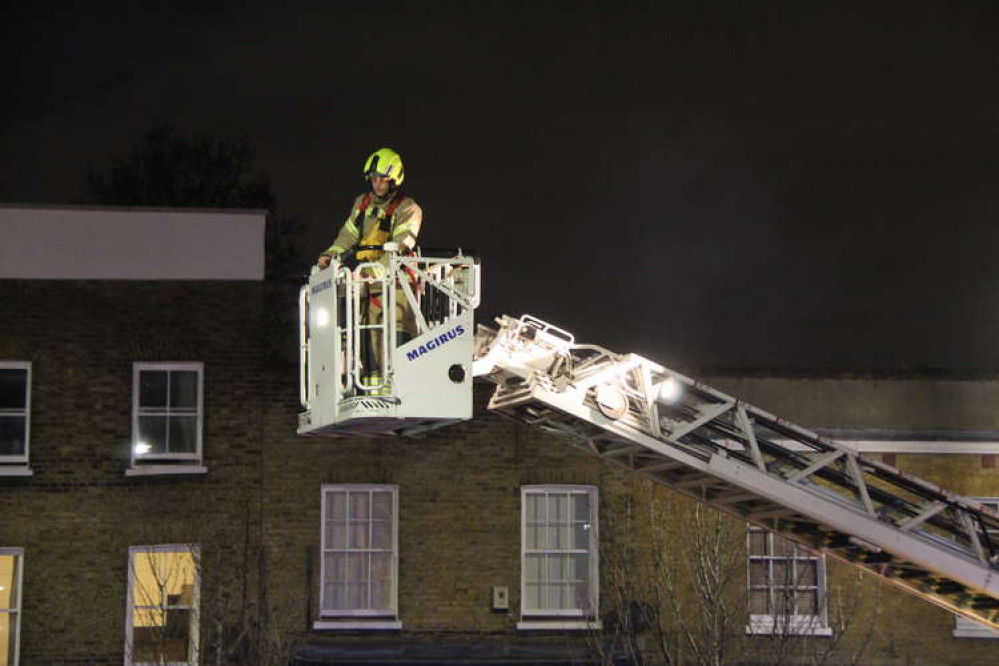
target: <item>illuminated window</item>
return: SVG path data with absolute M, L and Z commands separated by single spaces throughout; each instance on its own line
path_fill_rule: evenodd
M 198 663 L 199 550 L 197 546 L 183 545 L 137 546 L 130 549 L 126 650 L 126 664 L 135 665 L 193 665 Z
M 595 618 L 598 606 L 597 505 L 597 489 L 590 486 L 527 486 L 522 488 L 522 556 L 521 611 L 523 617 L 538 620 L 554 620 Z M 535 628 L 529 623 L 521 623 L 521 628 Z
M 133 415 L 131 457 L 133 468 L 152 465 L 165 466 L 182 466 L 199 465 L 202 458 L 202 389 L 203 363 L 136 363 L 133 367 Z
M 824 557 L 807 548 L 755 526 L 750 526 L 748 531 L 750 633 L 769 634 L 831 635 L 827 621 L 825 591 L 825 562 Z
M 324 485 L 322 489 L 322 544 L 320 612 L 321 617 L 349 617 L 376 620 L 380 618 L 396 618 L 397 612 L 397 487 L 388 485 L 347 484 L 343 485 Z M 391 628 L 370 623 L 370 628 Z
M 30 429 L 30 404 L 31 364 L 27 362 L 7 361 L 0 361 L 0 466 L 24 466 L 28 461 L 28 448 Z
M 955 616 L 955 625 L 953 631 L 954 637 L 967 638 L 984 638 L 995 639 L 999 638 L 999 630 L 991 629 L 972 620 L 959 616 Z M 993 497 L 970 498 L 995 512 L 999 512 L 999 498 Z M 993 543 L 999 543 L 999 530 L 987 530 Z
M 18 662 L 18 654 L 21 596 L 21 563 L 24 552 L 18 548 L 0 548 L 0 666 L 15 666 Z

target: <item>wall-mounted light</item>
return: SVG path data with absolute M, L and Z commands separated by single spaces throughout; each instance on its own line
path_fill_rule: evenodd
M 327 326 L 330 320 L 329 311 L 325 308 L 321 307 L 317 309 L 316 316 L 316 321 L 317 327 L 321 328 Z

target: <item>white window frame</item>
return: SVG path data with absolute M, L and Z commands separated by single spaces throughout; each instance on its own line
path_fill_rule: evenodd
M 15 557 L 14 584 L 14 592 L 13 605 L 8 608 L 0 608 L 0 614 L 13 614 L 13 622 L 10 623 L 13 643 L 13 660 L 10 666 L 16 666 L 19 662 L 19 642 L 22 611 L 21 604 L 23 596 L 23 570 L 24 552 L 22 548 L 0 547 L 0 555 Z
M 319 621 L 314 622 L 313 628 L 323 630 L 397 630 L 403 627 L 398 618 L 398 562 L 399 558 L 398 535 L 399 517 L 398 486 L 391 484 L 372 484 L 352 483 L 348 484 L 323 484 L 321 488 L 320 567 Z M 326 610 L 326 554 L 336 552 L 375 552 L 372 548 L 359 549 L 347 548 L 335 549 L 326 543 L 327 507 L 327 496 L 335 492 L 356 493 L 369 493 L 369 507 L 374 506 L 371 497 L 376 492 L 390 494 L 392 510 L 389 607 L 384 609 L 350 609 Z M 371 532 L 369 528 L 369 541 Z
M 797 561 L 815 562 L 816 570 L 816 578 L 815 585 L 792 585 L 795 590 L 815 590 L 819 612 L 815 615 L 792 615 L 787 618 L 780 618 L 770 614 L 749 613 L 749 625 L 746 630 L 749 635 L 768 635 L 782 633 L 806 636 L 832 636 L 832 631 L 828 623 L 826 565 L 825 555 L 759 527 L 747 524 L 746 546 L 747 560 L 747 599 L 751 599 L 753 589 L 766 588 L 770 597 L 770 606 L 775 608 L 776 602 L 773 596 L 778 588 L 784 589 L 786 585 L 774 583 L 773 568 L 774 562 L 786 562 L 792 565 L 792 576 Z M 762 561 L 767 563 L 769 583 L 765 586 L 754 585 L 752 578 L 752 563 Z M 763 533 L 768 541 L 768 555 L 756 555 L 752 554 L 751 537 L 752 533 Z M 782 539 L 794 545 L 797 554 L 789 556 L 775 554 L 775 543 L 776 539 Z
M 521 620 L 516 627 L 522 630 L 580 630 L 600 628 L 599 613 L 599 518 L 598 514 L 599 496 L 597 487 L 589 485 L 559 485 L 530 485 L 521 487 L 521 579 L 520 590 Z M 527 590 L 528 555 L 547 554 L 562 555 L 585 552 L 589 557 L 589 596 L 591 603 L 590 608 L 558 609 L 529 608 Z M 587 549 L 528 549 L 528 497 L 542 495 L 546 497 L 553 494 L 586 496 L 589 507 L 589 521 L 584 528 L 589 532 L 589 543 Z M 571 514 L 568 518 L 570 523 L 576 522 Z M 570 500 L 570 511 L 573 504 Z
M 126 476 L 133 476 L 157 474 L 194 474 L 208 472 L 202 464 L 203 457 L 204 383 L 204 364 L 200 362 L 135 362 L 133 366 L 132 389 L 132 432 L 130 440 L 130 467 L 126 472 Z M 139 416 L 147 415 L 165 416 L 176 415 L 192 415 L 189 411 L 174 412 L 169 408 L 144 408 L 139 404 L 140 396 L 140 374 L 145 371 L 172 372 L 182 371 L 197 372 L 197 403 L 196 412 L 195 451 L 190 453 L 138 453 Z M 169 429 L 169 417 L 166 422 Z
M 30 454 L 32 375 L 32 363 L 27 361 L 0 361 L 0 369 L 26 370 L 25 403 L 24 409 L 0 409 L 0 416 L 23 416 L 25 420 L 25 442 L 23 455 L 0 455 L 0 476 L 17 476 L 32 475 L 28 466 Z
M 952 631 L 953 636 L 959 638 L 974 638 L 999 639 L 999 630 L 989 628 L 974 621 L 959 615 L 955 615 L 955 625 Z M 971 500 L 980 504 L 994 511 L 999 511 L 999 497 L 972 497 Z M 999 542 L 999 530 L 989 530 L 990 535 L 994 537 L 994 543 Z
M 200 547 L 195 544 L 166 544 L 161 545 L 133 546 L 129 548 L 126 609 L 125 666 L 195 666 L 200 663 L 200 590 L 201 584 Z M 134 556 L 138 553 L 146 554 L 152 552 L 170 552 L 191 553 L 194 559 L 195 569 L 195 576 L 191 614 L 190 643 L 188 661 L 182 662 L 137 662 L 132 659 L 133 635 L 133 616 L 136 608 L 133 604 L 133 590 L 134 586 L 133 569 Z M 144 606 L 140 608 L 159 608 L 165 610 L 176 608 L 189 608 L 185 606 L 165 606 Z

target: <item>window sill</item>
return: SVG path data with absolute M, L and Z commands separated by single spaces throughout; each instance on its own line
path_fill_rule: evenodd
M 573 631 L 596 630 L 602 629 L 602 622 L 599 620 L 594 621 L 580 620 L 525 620 L 517 622 L 517 629 L 521 631 Z
M 969 627 L 967 628 L 958 628 L 953 630 L 952 636 L 956 638 L 970 638 L 993 639 L 999 639 L 999 631 L 994 630 L 984 627 Z
M 125 476 L 142 476 L 165 475 L 183 475 L 206 474 L 209 470 L 201 465 L 145 465 L 126 469 Z
M 783 621 L 776 624 L 773 617 L 765 616 L 761 616 L 752 618 L 746 629 L 746 635 L 774 635 L 785 634 L 791 636 L 808 636 L 827 637 L 832 636 L 832 629 L 814 620 L 807 619 Z
M 0 476 L 11 476 L 24 477 L 33 476 L 33 471 L 26 465 L 22 466 L 16 465 L 0 465 Z
M 402 625 L 401 621 L 395 620 L 368 621 L 360 620 L 321 620 L 313 623 L 312 630 L 360 630 L 383 631 L 402 630 Z

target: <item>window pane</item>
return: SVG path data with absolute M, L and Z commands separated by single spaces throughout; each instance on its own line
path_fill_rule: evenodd
M 813 560 L 809 561 L 798 560 L 796 564 L 797 584 L 800 586 L 817 586 L 817 562 Z
M 26 450 L 25 444 L 26 440 L 26 419 L 22 416 L 0 416 L 0 455 L 23 455 Z
M 549 582 L 564 581 L 563 570 L 566 564 L 567 556 L 563 555 L 549 555 L 547 558 L 547 566 L 546 577 Z
M 578 522 L 574 524 L 573 533 L 573 541 L 571 547 L 575 549 L 584 549 L 588 550 L 590 546 L 591 527 L 589 523 L 583 522 Z
M 170 397 L 169 406 L 174 409 L 179 408 L 197 409 L 198 382 L 198 373 L 195 371 L 172 371 L 170 374 Z
M 14 608 L 16 578 L 17 556 L 8 554 L 6 555 L 0 555 L 0 609 L 5 610 L 9 610 Z
M 373 521 L 371 524 L 371 547 L 375 549 L 391 549 L 392 545 L 392 527 L 390 521 Z
M 346 518 L 346 501 L 347 497 L 346 492 L 336 491 L 326 493 L 327 500 L 326 511 L 326 517 L 328 521 L 345 522 Z
M 525 579 L 530 582 L 538 582 L 543 580 L 543 567 L 544 555 L 538 554 L 530 554 L 526 556 L 525 565 Z
M 0 368 L 0 409 L 25 409 L 27 392 L 27 370 L 14 368 Z
M 326 580 L 324 586 L 324 608 L 328 610 L 341 610 L 346 608 L 346 555 L 339 553 L 325 554 L 325 570 Z
M 750 562 L 750 585 L 769 585 L 768 574 L 768 568 L 766 560 L 761 562 Z
M 546 543 L 544 537 L 544 528 L 536 524 L 529 523 L 526 529 L 526 547 L 530 550 L 536 550 L 546 548 Z
M 166 430 L 167 418 L 163 416 L 149 416 L 139 415 L 138 420 L 139 430 L 137 442 L 136 454 L 141 455 L 145 453 L 163 453 L 167 452 L 166 439 Z
M 392 516 L 392 494 L 385 492 L 374 492 L 372 495 L 372 518 L 379 520 L 391 520 Z
M 774 535 L 774 547 L 775 555 L 781 557 L 793 557 L 795 553 L 795 544 L 788 540 Z
M 196 440 L 197 416 L 171 416 L 169 419 L 169 434 L 168 451 L 172 453 L 194 453 L 196 450 Z
M 346 598 L 347 608 L 356 609 L 368 609 L 367 596 L 367 591 L 369 579 L 369 559 L 367 554 L 357 553 L 347 553 L 346 558 Z
M 0 666 L 11 666 L 14 662 L 14 646 L 17 638 L 13 635 L 16 621 L 16 615 L 7 613 L 0 613 Z
M 757 556 L 767 555 L 767 533 L 761 530 L 754 530 L 756 529 L 750 531 L 749 539 L 750 555 Z
M 143 408 L 167 408 L 167 381 L 168 373 L 164 371 L 141 370 L 139 374 L 139 406 Z
M 791 575 L 791 568 L 788 561 L 784 560 L 772 561 L 773 569 L 774 584 L 780 586 L 786 586 L 793 585 L 794 581 Z
M 369 524 L 365 521 L 352 521 L 348 526 L 347 532 L 348 538 L 347 547 L 351 549 L 366 549 L 370 547 L 369 540 Z
M 370 558 L 371 602 L 371 609 L 388 609 L 391 605 L 390 600 L 391 582 L 392 578 L 391 553 L 373 553 Z
M 589 504 L 590 506 L 589 496 L 585 494 L 577 494 L 572 495 L 573 511 L 573 515 L 575 520 L 583 522 L 590 522 L 590 517 Z
M 525 605 L 527 609 L 536 610 L 540 608 L 541 583 L 527 583 L 525 591 Z
M 568 497 L 564 494 L 550 494 L 548 498 L 548 523 L 557 525 L 566 524 L 568 521 Z
M 527 519 L 529 523 L 540 523 L 544 518 L 544 496 L 539 494 L 528 494 L 526 497 L 526 509 Z
M 815 591 L 798 591 L 796 595 L 797 602 L 796 607 L 796 613 L 800 615 L 816 615 L 818 606 L 817 603 L 817 595 Z
M 176 604 L 179 600 L 188 599 L 193 601 L 191 592 L 196 581 L 194 555 L 189 551 L 135 551 L 133 555 L 132 567 L 133 579 L 133 606 L 156 606 L 167 605 L 172 599 Z
M 365 491 L 361 492 L 353 492 L 349 493 L 349 515 L 351 519 L 362 519 L 367 520 L 369 516 L 369 493 Z
M 187 662 L 190 648 L 189 644 L 192 616 L 190 611 L 186 609 L 156 610 L 139 609 L 133 612 L 133 661 L 157 663 L 172 662 Z
M 750 613 L 760 615 L 769 614 L 768 591 L 764 589 L 763 590 L 755 589 L 750 591 L 749 603 L 750 607 Z

